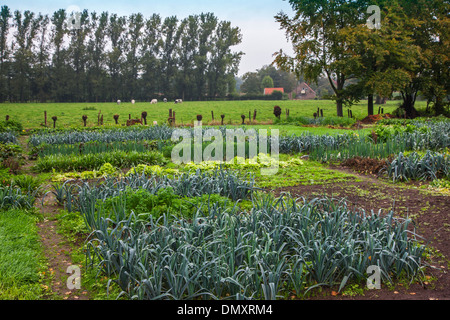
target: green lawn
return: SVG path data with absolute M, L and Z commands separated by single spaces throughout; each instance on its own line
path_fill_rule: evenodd
M 176 123 L 192 124 L 198 114 L 202 115 L 204 124 L 209 123 L 212 119 L 211 111 L 213 111 L 215 121 L 220 123 L 220 115 L 225 114 L 225 124 L 240 124 L 242 113 L 248 121 L 249 112 L 253 115 L 254 110 L 257 110 L 256 120 L 261 124 L 270 124 L 275 118 L 273 114 L 273 107 L 278 104 L 282 109 L 282 117 L 285 117 L 285 110 L 289 108 L 291 117 L 304 116 L 312 117 L 317 108 L 323 109 L 325 117 L 336 116 L 336 107 L 334 101 L 322 100 L 296 101 L 229 101 L 185 102 L 181 104 L 167 103 L 160 102 L 152 105 L 148 102 L 138 102 L 134 105 L 129 102 L 122 102 L 119 106 L 115 103 L 6 103 L 0 104 L 0 119 L 5 119 L 5 115 L 9 115 L 11 120 L 19 120 L 25 128 L 39 128 L 44 121 L 44 111 L 47 111 L 47 121 L 49 126 L 53 125 L 52 117 L 57 116 L 56 127 L 83 126 L 82 115 L 88 115 L 87 126 L 95 126 L 100 110 L 103 115 L 105 125 L 115 125 L 113 114 L 119 114 L 119 124 L 124 125 L 129 117 L 134 118 L 140 118 L 143 111 L 148 113 L 147 121 L 150 125 L 154 120 L 160 123 L 167 123 L 170 108 L 176 112 Z M 352 107 L 353 115 L 361 120 L 367 113 L 366 101 L 364 101 Z M 399 101 L 389 101 L 384 107 L 384 113 L 391 112 L 397 108 Z M 422 107 L 421 102 L 416 107 Z M 345 109 L 344 116 L 348 115 Z M 82 110 L 86 108 L 90 110 Z
M 4 212 L 0 212 L 0 300 L 10 300 L 21 299 L 32 300 L 39 299 L 42 294 L 40 270 L 41 270 L 43 261 L 43 255 L 40 240 L 37 232 L 36 217 L 21 210 L 12 210 Z

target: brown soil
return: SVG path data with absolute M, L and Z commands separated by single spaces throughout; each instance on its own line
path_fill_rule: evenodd
M 387 161 L 368 158 L 360 157 L 355 157 L 344 161 L 341 165 L 341 166 L 346 167 L 348 167 L 355 171 L 360 173 L 371 174 L 378 174 L 381 170 L 381 169 L 385 167 Z
M 325 195 L 337 198 L 345 198 L 347 203 L 363 209 L 367 212 L 387 212 L 393 209 L 397 217 L 410 217 L 416 225 L 416 233 L 437 253 L 427 262 L 431 265 L 426 268 L 423 282 L 410 285 L 396 285 L 394 289 L 382 284 L 381 290 L 367 290 L 363 296 L 359 295 L 352 297 L 345 296 L 330 291 L 323 297 L 314 297 L 314 299 L 386 300 L 450 300 L 450 277 L 449 273 L 450 243 L 450 196 L 427 192 L 418 188 L 413 185 L 406 187 L 385 182 L 373 175 L 361 176 L 362 182 L 300 186 L 280 188 L 273 190 L 277 196 L 284 192 L 288 192 L 295 197 L 303 197 L 308 199 Z
M 82 288 L 83 280 L 81 274 L 81 289 L 76 289 L 70 290 L 67 285 L 68 277 L 74 274 L 73 271 L 68 273 L 68 267 L 74 265 L 71 261 L 70 253 L 71 255 L 72 248 L 66 241 L 62 235 L 58 233 L 58 226 L 54 217 L 58 212 L 61 207 L 57 205 L 54 195 L 48 194 L 45 200 L 45 204 L 43 207 L 39 198 L 36 205 L 44 216 L 44 220 L 36 225 L 39 227 L 39 233 L 43 246 L 45 255 L 48 261 L 48 271 L 51 277 L 51 294 L 46 297 L 47 299 L 60 298 L 67 300 L 88 300 L 89 296 L 87 291 Z M 75 265 L 80 268 L 82 274 L 83 265 Z
M 58 225 L 55 216 L 62 207 L 58 206 L 54 195 L 50 193 L 45 197 L 45 202 L 42 206 L 42 198 L 36 198 L 35 207 L 39 209 L 45 219 L 37 224 L 38 228 L 38 232 L 42 242 L 44 251 L 48 264 L 48 269 L 45 275 L 51 279 L 50 288 L 46 288 L 44 299 L 84 300 L 89 300 L 89 293 L 83 287 L 83 280 L 82 278 L 83 270 L 83 265 L 77 265 L 81 271 L 81 289 L 77 289 L 69 290 L 67 283 L 67 279 L 75 272 L 67 273 L 68 267 L 74 265 L 71 261 L 71 256 L 72 246 L 64 240 L 64 236 L 58 233 Z M 26 160 L 20 169 L 21 173 L 36 176 L 37 174 L 31 171 L 35 161 Z M 23 148 L 25 154 L 29 153 L 25 136 L 20 136 L 19 141 Z
M 376 115 L 372 115 L 368 116 L 362 120 L 360 121 L 364 124 L 372 124 L 383 119 L 388 119 L 393 118 L 395 117 L 390 114 L 378 114 Z

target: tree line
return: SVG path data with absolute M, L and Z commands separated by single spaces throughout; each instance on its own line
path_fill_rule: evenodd
M 240 91 L 249 94 L 262 94 L 265 88 L 277 87 L 278 88 L 284 88 L 284 92 L 292 92 L 295 88 L 297 84 L 298 80 L 293 73 L 284 71 L 276 68 L 272 65 L 265 65 L 259 69 L 254 72 L 249 72 L 245 73 L 242 77 L 242 84 L 240 87 Z
M 403 100 L 400 109 L 406 117 L 413 117 L 418 114 L 414 106 L 419 94 L 426 97 L 428 108 L 437 115 L 449 113 L 450 62 L 449 23 L 450 2 L 446 0 L 363 0 L 311 1 L 288 0 L 295 13 L 293 17 L 281 12 L 275 17 L 293 45 L 294 55 L 289 57 L 281 50 L 276 54 L 275 63 L 279 68 L 304 76 L 307 81 L 315 81 L 325 76 L 329 81 L 336 104 L 338 116 L 343 116 L 343 106 L 349 106 L 363 98 L 367 98 L 369 115 L 373 114 L 374 96 L 390 97 L 394 92 L 399 92 Z M 378 26 L 373 23 L 372 17 L 377 15 L 367 9 L 372 5 L 377 7 L 380 11 Z
M 227 21 L 220 21 L 212 12 L 189 16 L 181 20 L 174 16 L 163 18 L 158 13 L 146 18 L 140 13 L 123 16 L 106 12 L 98 13 L 85 10 L 74 16 L 62 9 L 50 15 L 37 14 L 29 11 L 12 11 L 6 6 L 2 6 L 0 14 L 0 101 L 23 102 L 33 101 L 78 102 L 128 101 L 132 99 L 147 101 L 156 98 L 199 100 L 225 96 L 235 91 L 235 78 L 243 52 L 232 52 L 232 47 L 242 42 L 241 30 Z

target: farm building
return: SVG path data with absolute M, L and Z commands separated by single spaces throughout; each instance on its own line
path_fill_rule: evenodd
M 284 93 L 284 88 L 265 88 L 264 91 L 264 95 L 269 95 L 273 93 L 275 91 L 279 91 L 283 93 Z
M 315 91 L 305 82 L 301 82 L 294 90 L 291 94 L 291 99 L 304 100 L 313 100 L 315 99 L 317 95 Z

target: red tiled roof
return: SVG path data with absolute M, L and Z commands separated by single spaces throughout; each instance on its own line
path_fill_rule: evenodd
M 269 95 L 273 93 L 275 91 L 279 91 L 283 93 L 284 93 L 284 88 L 265 88 L 264 91 L 264 95 Z

